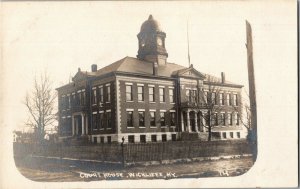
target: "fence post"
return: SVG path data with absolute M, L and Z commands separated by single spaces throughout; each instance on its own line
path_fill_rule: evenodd
M 125 160 L 124 147 L 124 139 L 125 141 L 124 137 L 122 137 L 122 141 L 121 145 L 122 151 L 122 165 L 124 169 L 125 167 Z

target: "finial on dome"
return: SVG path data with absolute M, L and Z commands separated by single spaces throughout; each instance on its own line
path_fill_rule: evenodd
M 148 18 L 148 20 L 153 19 L 153 16 L 150 14 Z

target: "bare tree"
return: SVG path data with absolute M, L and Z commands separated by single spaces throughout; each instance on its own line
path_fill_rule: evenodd
M 38 138 L 38 141 L 42 139 L 45 133 L 45 127 L 49 126 L 53 126 L 56 120 L 56 116 L 54 112 L 55 110 L 55 101 L 57 96 L 55 92 L 52 87 L 52 83 L 48 74 L 46 72 L 37 77 L 37 75 L 34 79 L 34 84 L 32 90 L 29 92 L 27 92 L 24 102 L 25 106 L 26 106 L 29 113 L 29 117 L 25 125 L 32 127 L 34 129 L 35 133 Z

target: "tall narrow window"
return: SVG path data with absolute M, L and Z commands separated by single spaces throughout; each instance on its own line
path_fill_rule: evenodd
M 155 100 L 155 96 L 154 87 L 149 87 L 149 102 L 154 102 Z
M 203 99 L 205 104 L 207 104 L 209 101 L 209 96 L 207 91 L 205 91 L 204 94 L 204 99 Z
M 225 124 L 225 113 L 221 113 L 220 116 L 220 123 L 223 127 Z
M 176 123 L 175 116 L 175 112 L 170 112 L 170 126 L 175 126 L 175 121 Z
M 152 127 L 156 126 L 155 121 L 155 113 L 156 112 L 152 111 L 150 113 L 150 126 L 152 126 Z
M 211 94 L 211 103 L 213 104 L 217 104 L 216 101 L 216 94 L 217 93 L 213 92 Z
M 102 85 L 99 89 L 99 95 L 100 105 L 102 105 L 100 104 L 104 102 L 103 88 Z
M 107 128 L 112 128 L 111 116 L 111 112 L 107 112 L 106 114 L 107 124 Z
M 228 125 L 232 125 L 232 113 L 229 113 L 228 116 Z
M 215 124 L 215 126 L 218 125 L 218 116 L 215 112 L 215 114 L 212 114 L 211 117 L 211 121 L 212 123 L 210 124 L 214 126 Z
M 174 103 L 175 102 L 174 93 L 174 89 L 172 88 L 173 89 L 169 89 L 169 95 L 170 103 Z
M 233 97 L 233 105 L 236 106 L 238 105 L 238 101 L 237 94 L 234 94 Z
M 232 105 L 231 98 L 231 94 L 228 93 L 226 97 L 227 105 L 231 106 Z
M 220 93 L 219 96 L 219 103 L 220 105 L 224 105 L 224 93 Z
M 92 88 L 92 104 L 97 104 L 97 93 L 95 92 L 97 92 L 95 87 L 93 90 Z
M 196 102 L 196 90 L 189 90 L 189 94 L 190 92 L 189 97 L 190 102 L 194 102 L 192 103 Z
M 95 113 L 92 114 L 92 119 L 93 129 L 98 129 L 97 115 L 97 113 L 93 114 Z
M 80 93 L 81 99 L 80 105 L 81 103 L 81 105 L 85 105 L 85 93 L 86 95 L 85 91 L 83 91 Z
M 138 86 L 138 101 L 144 101 L 144 86 Z
M 76 102 L 75 93 L 72 93 L 72 100 L 71 101 L 72 107 L 75 106 Z
M 111 100 L 111 87 L 110 86 L 106 86 L 107 98 L 106 97 L 107 101 L 105 102 L 110 102 Z
M 239 114 L 237 112 L 235 115 L 235 125 L 239 125 Z
M 127 111 L 127 127 L 133 127 L 133 111 Z
M 161 126 L 166 126 L 165 121 L 165 112 L 160 112 L 160 122 Z
M 100 113 L 99 116 L 100 114 L 99 119 L 99 123 L 98 127 L 101 129 L 105 128 L 104 127 L 104 113 Z
M 160 102 L 165 102 L 165 88 L 159 88 L 159 90 Z
M 140 127 L 144 127 L 145 125 L 145 112 L 144 111 L 140 111 L 139 114 L 139 125 Z
M 126 85 L 126 101 L 132 101 L 133 100 L 132 91 L 132 85 Z

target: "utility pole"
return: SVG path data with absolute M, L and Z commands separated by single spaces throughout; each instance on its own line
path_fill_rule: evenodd
M 253 161 L 256 161 L 257 153 L 257 116 L 256 95 L 255 82 L 255 78 L 253 60 L 253 55 L 252 36 L 252 29 L 250 24 L 246 19 L 247 42 L 246 46 L 247 48 L 247 60 L 248 70 L 249 90 L 250 104 L 251 118 L 251 122 L 250 137 L 250 141 L 252 145 L 253 155 Z

